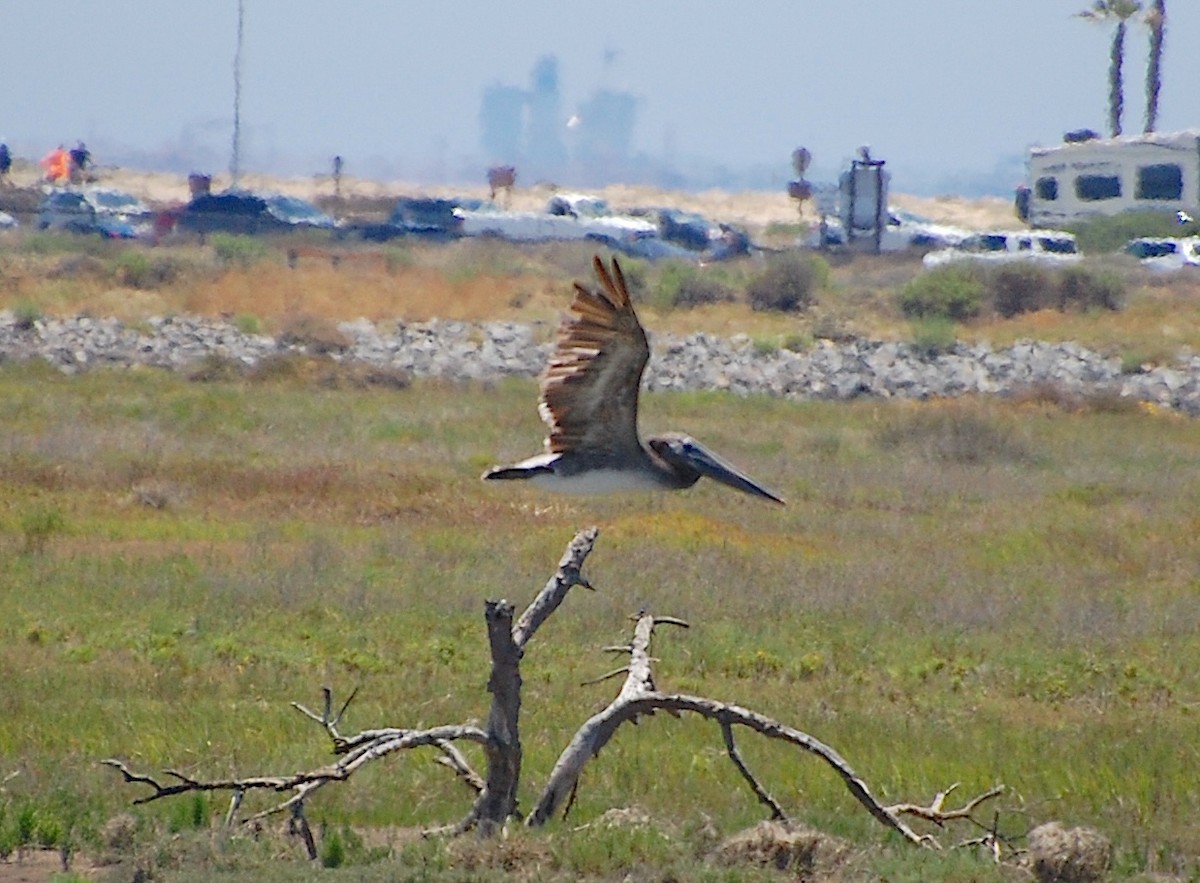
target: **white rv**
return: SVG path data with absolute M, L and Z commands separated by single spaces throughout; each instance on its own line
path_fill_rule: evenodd
M 1028 163 L 1028 185 L 1017 194 L 1017 213 L 1033 227 L 1062 227 L 1096 215 L 1112 215 L 1133 210 L 1184 211 L 1195 213 L 1200 207 L 1200 131 L 1191 130 L 1169 134 L 1156 133 L 1108 139 L 1097 138 L 1054 146 L 1031 148 Z

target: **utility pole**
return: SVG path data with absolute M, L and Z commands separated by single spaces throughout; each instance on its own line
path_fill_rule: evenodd
M 237 38 L 234 65 L 234 116 L 230 170 L 233 186 L 237 186 L 240 174 L 240 145 L 241 65 L 243 41 L 244 0 L 238 0 Z

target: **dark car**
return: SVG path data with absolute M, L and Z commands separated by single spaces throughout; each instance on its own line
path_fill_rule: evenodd
M 302 228 L 331 229 L 336 226 L 336 220 L 307 201 L 295 197 L 278 194 L 260 194 L 239 190 L 228 190 L 217 194 L 206 194 L 195 197 L 179 213 L 178 224 L 181 228 L 199 233 L 222 232 L 249 234 L 289 231 Z
M 413 236 L 427 239 L 442 240 L 462 237 L 462 220 L 459 210 L 463 208 L 478 208 L 477 202 L 454 199 L 422 197 L 401 197 L 386 222 L 374 224 L 363 224 L 355 228 L 361 237 L 369 241 L 382 242 L 398 237 Z
M 50 190 L 42 199 L 37 208 L 37 228 L 44 230 L 62 230 L 81 233 L 96 233 L 108 238 L 134 238 L 148 231 L 152 215 L 152 211 L 132 195 L 105 188 L 89 188 L 84 190 L 62 189 Z

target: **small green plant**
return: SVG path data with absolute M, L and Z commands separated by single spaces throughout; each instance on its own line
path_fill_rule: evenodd
M 752 348 L 755 355 L 762 357 L 774 355 L 778 353 L 780 348 L 780 342 L 776 337 L 770 336 L 755 336 L 751 342 Z
M 940 267 L 917 276 L 903 287 L 899 296 L 899 306 L 905 316 L 911 319 L 939 318 L 959 322 L 975 317 L 981 312 L 986 287 L 973 267 L 962 265 L 953 265 L 946 267 Z
M 258 335 L 262 333 L 262 324 L 259 318 L 252 314 L 238 314 L 234 320 L 235 326 L 240 333 L 247 335 Z
M 207 827 L 211 811 L 209 801 L 206 795 L 198 793 L 190 795 L 188 799 L 178 801 L 171 806 L 168 822 L 168 828 L 173 834 L 188 830 L 199 830 Z
M 267 253 L 266 245 L 259 239 L 249 236 L 217 232 L 210 235 L 209 242 L 219 262 L 224 265 L 247 268 L 264 259 Z
M 144 250 L 128 249 L 119 253 L 112 261 L 113 278 L 121 285 L 142 290 L 158 288 L 176 281 L 179 271 L 179 265 L 172 258 L 157 256 L 152 258 Z
M 955 322 L 943 316 L 933 316 L 915 320 L 910 324 L 913 344 L 923 356 L 931 358 L 951 351 L 957 339 Z
M 38 815 L 33 805 L 28 803 L 21 807 L 16 816 L 14 825 L 16 838 L 16 844 L 19 849 L 33 844 L 38 824 Z
M 25 514 L 20 521 L 23 537 L 23 553 L 33 555 L 43 554 L 50 539 L 64 529 L 65 523 L 62 512 L 55 508 L 40 507 Z
M 818 291 L 826 285 L 830 271 L 828 263 L 821 256 L 788 252 L 773 257 L 763 272 L 749 281 L 746 288 L 747 297 L 752 308 L 759 311 L 769 310 L 785 312 L 801 312 L 816 304 Z
M 811 348 L 813 344 L 813 336 L 799 332 L 793 332 L 784 335 L 780 345 L 784 349 L 793 352 L 804 352 Z
M 322 865 L 326 868 L 339 868 L 346 862 L 346 846 L 341 833 L 338 829 L 332 828 L 327 831 L 321 846 L 320 855 Z
M 40 309 L 35 305 L 27 301 L 23 301 L 16 304 L 12 309 L 15 327 L 19 330 L 27 331 L 33 329 L 37 322 L 41 320 L 43 315 Z

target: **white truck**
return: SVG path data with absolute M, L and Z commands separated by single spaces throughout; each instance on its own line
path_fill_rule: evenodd
M 1153 133 L 1119 138 L 1090 138 L 1048 147 L 1033 147 L 1029 153 L 1027 183 L 1017 191 L 1017 214 L 1034 227 L 1063 227 L 1094 216 L 1105 216 L 1137 210 L 1200 212 L 1200 130 L 1190 130 L 1167 134 Z

